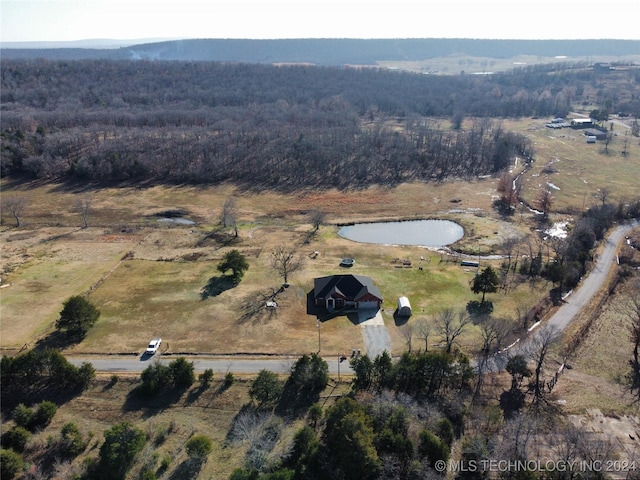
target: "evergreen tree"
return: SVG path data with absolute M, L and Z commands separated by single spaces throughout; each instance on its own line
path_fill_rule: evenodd
M 128 422 L 123 422 L 113 426 L 104 432 L 105 441 L 100 449 L 100 455 L 97 475 L 102 478 L 117 479 L 124 479 L 128 470 L 132 465 L 137 454 L 141 452 L 144 447 L 146 440 L 146 436 L 143 431 Z
M 492 293 L 496 292 L 499 284 L 499 277 L 492 267 L 488 266 L 481 272 L 474 277 L 471 289 L 475 294 L 482 293 L 481 304 L 484 304 L 486 293 Z
M 56 322 L 56 327 L 60 330 L 65 330 L 70 336 L 83 338 L 91 327 L 96 323 L 100 315 L 99 310 L 92 304 L 82 296 L 72 296 L 63 303 L 64 307 L 60 314 L 59 318 Z
M 230 269 L 232 272 L 232 278 L 235 283 L 239 283 L 245 272 L 250 267 L 245 256 L 237 250 L 234 249 L 225 254 L 221 262 L 218 264 L 217 268 L 223 275 Z

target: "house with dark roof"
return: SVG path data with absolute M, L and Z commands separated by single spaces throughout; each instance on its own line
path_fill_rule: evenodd
M 353 311 L 363 309 L 379 309 L 383 301 L 380 289 L 373 284 L 372 278 L 361 275 L 345 274 L 347 275 L 333 275 L 314 279 L 314 301 L 316 306 L 324 308 L 330 311 L 342 310 L 347 311 Z

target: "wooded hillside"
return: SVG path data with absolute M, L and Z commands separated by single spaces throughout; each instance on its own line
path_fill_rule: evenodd
M 534 154 L 525 137 L 507 132 L 486 117 L 566 116 L 572 105 L 583 101 L 602 105 L 603 110 L 640 116 L 639 70 L 603 71 L 574 66 L 533 67 L 493 76 L 431 76 L 377 69 L 190 62 L 8 60 L 2 62 L 2 174 L 28 174 L 40 178 L 72 177 L 103 182 L 139 181 L 208 183 L 232 181 L 258 188 L 294 189 L 309 186 L 357 186 L 493 174 L 505 168 L 514 154 L 530 160 Z M 479 118 L 470 129 L 458 129 L 465 117 Z M 452 127 L 440 125 L 430 117 L 451 120 Z

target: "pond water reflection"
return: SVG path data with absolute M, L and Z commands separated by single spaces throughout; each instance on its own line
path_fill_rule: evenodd
M 429 219 L 431 220 L 422 220 L 364 223 L 345 226 L 339 229 L 338 234 L 344 238 L 359 242 L 392 245 L 415 245 L 429 247 L 441 247 L 454 243 L 463 237 L 464 233 L 462 226 L 449 220 Z

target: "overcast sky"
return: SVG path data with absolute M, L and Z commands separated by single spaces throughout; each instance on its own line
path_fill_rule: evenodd
M 97 39 L 199 38 L 482 38 L 509 39 L 640 39 L 640 0 L 488 0 L 425 0 L 419 1 L 397 0 L 297 0 L 293 1 L 247 0 L 0 0 L 1 41 L 59 41 Z

